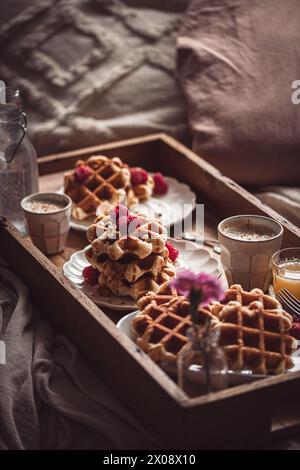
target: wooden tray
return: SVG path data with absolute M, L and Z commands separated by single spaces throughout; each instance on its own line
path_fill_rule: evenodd
M 202 448 L 235 448 L 261 445 L 270 439 L 274 407 L 278 411 L 278 401 L 285 403 L 300 392 L 300 372 L 272 377 L 250 384 L 240 386 L 199 398 L 189 399 L 169 377 L 122 333 L 114 326 L 121 313 L 100 309 L 62 275 L 62 266 L 71 253 L 85 246 L 87 242 L 83 233 L 70 231 L 66 249 L 59 255 L 47 258 L 33 245 L 28 237 L 22 236 L 10 225 L 4 222 L 0 230 L 0 256 L 4 257 L 19 276 L 29 285 L 32 301 L 40 312 L 61 332 L 69 337 L 80 349 L 95 371 L 119 398 L 137 417 L 156 439 L 160 446 L 173 449 Z M 132 165 L 142 164 L 149 170 L 160 171 L 190 185 L 197 195 L 198 203 L 205 203 L 205 230 L 209 237 L 216 237 L 216 225 L 220 219 L 237 214 L 253 214 L 268 215 L 284 224 L 284 246 L 300 246 L 300 231 L 258 200 L 185 147 L 167 135 L 158 134 L 39 158 L 40 190 L 57 190 L 62 184 L 63 172 L 72 167 L 78 158 L 86 158 L 93 154 L 117 155 Z M 277 421 L 276 432 L 280 432 L 282 426 Z

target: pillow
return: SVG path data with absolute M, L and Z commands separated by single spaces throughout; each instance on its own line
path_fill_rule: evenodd
M 3 22 L 0 17 L 0 48 L 1 55 L 0 78 L 20 88 L 24 99 L 24 108 L 28 115 L 29 130 L 39 154 L 82 147 L 135 136 L 163 131 L 182 139 L 187 128 L 185 105 L 175 74 L 176 64 L 176 37 L 179 25 L 188 0 L 167 0 L 163 2 L 156 0 L 80 0 L 68 2 L 52 0 L 37 2 L 2 0 L 1 7 L 5 14 Z
M 187 101 L 190 127 L 193 133 L 193 144 L 194 150 L 218 168 L 226 175 L 245 185 L 271 184 L 300 184 L 300 105 L 292 104 L 292 82 L 300 78 L 300 0 L 250 0 L 193 0 L 187 12 L 177 40 L 179 78 Z

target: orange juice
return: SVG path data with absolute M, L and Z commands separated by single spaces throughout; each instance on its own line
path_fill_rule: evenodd
M 273 268 L 273 282 L 274 288 L 276 293 L 284 288 L 291 292 L 300 302 L 300 259 L 294 259 L 292 260 L 288 260 L 284 262 L 279 264 L 277 268 Z

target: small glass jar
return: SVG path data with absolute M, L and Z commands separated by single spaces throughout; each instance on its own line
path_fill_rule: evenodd
M 26 114 L 22 112 L 20 96 L 18 90 L 14 90 L 9 88 L 6 94 L 7 99 L 5 104 L 0 104 L 0 190 L 1 194 L 0 201 L 0 216 L 3 216 L 10 220 L 19 230 L 23 232 L 25 228 L 24 222 L 20 206 L 20 202 L 25 196 L 38 191 L 38 177 L 37 156 L 35 150 L 28 137 L 26 131 Z
M 228 384 L 228 368 L 225 353 L 218 343 L 220 331 L 216 326 L 205 333 L 198 328 L 189 328 L 187 335 L 189 340 L 182 350 L 179 355 L 177 364 L 178 370 L 178 379 L 179 385 L 188 396 L 195 397 L 227 388 Z

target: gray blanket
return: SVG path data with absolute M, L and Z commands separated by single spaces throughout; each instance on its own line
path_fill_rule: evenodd
M 28 300 L 28 289 L 15 275 L 0 263 L 0 431 L 0 449 L 138 449 L 153 448 L 154 443 L 133 417 L 91 371 L 76 349 L 65 337 L 55 334 L 48 323 L 40 318 L 38 313 L 33 309 Z M 3 347 L 5 343 L 6 355 Z

